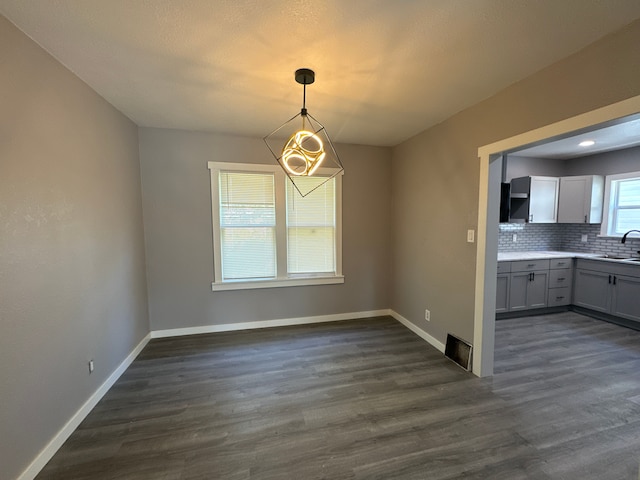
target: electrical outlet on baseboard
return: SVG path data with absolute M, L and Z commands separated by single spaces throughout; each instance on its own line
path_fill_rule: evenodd
M 88 366 L 89 372 L 90 374 L 93 373 L 94 369 L 94 361 L 92 358 L 90 361 L 89 359 Z
M 425 310 L 425 319 L 426 321 L 430 321 L 430 310 L 426 309 Z

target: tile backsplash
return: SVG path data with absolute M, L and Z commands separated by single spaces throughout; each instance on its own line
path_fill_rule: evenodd
M 603 253 L 619 255 L 637 255 L 640 248 L 640 238 L 629 238 L 625 244 L 621 244 L 620 239 L 614 238 L 598 237 L 600 230 L 600 224 L 550 224 L 510 223 L 499 225 L 498 244 L 498 250 L 504 252 L 553 250 L 592 253 Z M 582 242 L 582 235 L 587 235 L 587 242 Z M 512 241 L 515 233 L 516 241 Z

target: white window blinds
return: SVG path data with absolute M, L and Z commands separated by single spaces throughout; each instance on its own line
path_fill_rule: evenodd
M 615 196 L 613 214 L 613 231 L 610 233 L 621 235 L 630 230 L 637 229 L 640 225 L 640 178 L 633 178 L 629 179 L 621 180 L 615 182 Z
M 336 241 L 335 237 L 336 229 L 335 179 L 332 179 L 318 187 L 305 197 L 300 196 L 291 182 L 287 180 L 287 269 L 289 274 L 311 274 L 336 273 Z M 317 184 L 321 183 L 325 179 L 316 177 L 304 177 L 295 181 L 309 183 L 304 190 L 311 190 Z
M 276 274 L 276 219 L 274 175 L 269 173 L 220 172 L 219 179 L 220 205 L 220 224 L 222 259 L 222 280 L 234 280 L 266 278 L 274 278 Z

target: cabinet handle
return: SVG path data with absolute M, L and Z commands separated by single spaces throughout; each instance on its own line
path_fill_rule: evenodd
M 612 275 L 609 275 L 608 278 L 608 283 L 611 284 L 612 282 Z
M 584 223 L 587 223 L 587 215 L 585 215 L 584 218 Z
M 535 267 L 535 263 L 531 264 L 529 264 L 526 266 L 530 268 Z
M 529 218 L 529 221 L 532 222 L 533 220 L 533 214 L 531 214 Z
M 563 265 L 566 263 L 564 262 L 558 262 L 557 265 Z
M 531 273 L 532 277 L 532 281 L 535 281 L 535 272 L 533 272 Z
M 615 276 L 613 276 L 613 285 L 616 285 L 617 283 L 617 277 Z
M 565 279 L 565 277 L 560 277 L 556 280 L 560 281 L 564 281 Z
M 564 296 L 558 296 L 557 295 L 556 300 L 561 300 L 565 298 Z

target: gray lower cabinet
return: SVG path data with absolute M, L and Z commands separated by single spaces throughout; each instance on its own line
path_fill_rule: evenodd
M 496 313 L 515 312 L 544 307 L 561 307 L 573 305 L 619 318 L 640 322 L 640 265 L 617 263 L 588 259 L 577 259 L 574 273 L 573 258 L 560 258 L 549 260 L 498 262 L 496 298 Z
M 569 258 L 562 258 L 558 259 L 554 259 L 550 261 L 549 281 L 549 289 L 547 302 L 547 306 L 552 307 L 566 306 L 571 303 L 571 299 L 573 280 L 573 259 Z
M 640 322 L 640 277 L 634 277 L 619 275 L 614 275 L 615 282 L 612 289 L 611 314 L 623 318 Z
M 543 260 L 528 260 L 511 262 L 510 290 L 509 291 L 509 312 L 546 307 L 548 291 L 550 262 L 547 258 Z
M 581 307 L 633 321 L 640 322 L 640 269 L 634 266 L 626 265 L 615 265 L 601 262 L 585 260 L 578 260 L 575 279 L 575 291 L 574 304 Z
M 515 311 L 536 308 L 541 308 L 547 306 L 548 280 L 548 271 L 533 271 L 531 272 L 523 272 L 511 273 L 509 300 L 510 311 Z
M 509 311 L 509 297 L 510 277 L 509 273 L 497 274 L 496 302 L 496 313 L 503 313 Z
M 578 268 L 575 275 L 575 285 L 574 289 L 575 293 L 574 300 L 574 305 L 605 313 L 609 313 L 611 304 L 611 295 L 610 288 L 612 279 L 610 274 L 603 272 Z

